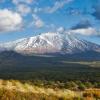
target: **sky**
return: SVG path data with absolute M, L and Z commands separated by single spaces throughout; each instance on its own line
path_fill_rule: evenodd
M 18 39 L 23 38 L 34 36 L 42 33 L 51 32 L 61 32 L 59 33 L 67 32 L 67 31 L 81 38 L 95 43 L 100 44 L 100 0 L 0 0 L 0 42 L 5 42 L 14 40 Z

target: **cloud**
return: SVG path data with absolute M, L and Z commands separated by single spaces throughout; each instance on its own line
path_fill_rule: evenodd
M 13 4 L 18 5 L 16 4 L 23 3 L 30 4 L 36 0 L 12 0 Z
M 30 4 L 34 3 L 32 2 L 36 0 L 12 0 L 12 3 L 15 4 L 16 10 L 18 12 L 22 15 L 25 16 L 26 15 L 32 11 L 32 9 L 30 5 Z
M 35 26 L 38 28 L 40 28 L 44 26 L 44 25 L 43 21 L 39 19 L 40 20 L 36 20 L 35 22 Z
M 53 7 L 47 7 L 46 10 L 48 13 L 52 13 L 63 7 L 64 5 L 72 1 L 73 0 L 65 0 L 61 1 L 57 1 L 55 2 Z
M 100 4 L 98 7 L 98 5 L 94 7 L 94 11 L 95 10 L 92 14 L 97 20 L 100 20 Z
M 57 28 L 57 32 L 62 33 L 66 30 L 62 27 L 58 27 L 60 28 Z
M 95 28 L 89 27 L 90 28 L 86 28 L 80 29 L 72 30 L 70 31 L 74 34 L 79 34 L 87 36 L 96 35 L 100 35 L 96 30 Z
M 71 28 L 72 30 L 81 29 L 92 27 L 91 22 L 90 24 L 89 20 L 83 20 L 81 21 L 77 24 Z
M 43 11 L 43 8 L 35 7 L 33 10 L 34 13 L 37 13 Z
M 14 31 L 20 29 L 22 25 L 22 20 L 23 20 L 19 13 L 13 12 L 7 9 L 0 9 L 0 32 L 5 32 Z
M 83 20 L 81 21 L 74 26 L 70 28 L 72 29 L 69 31 L 74 34 L 79 34 L 87 36 L 92 36 L 90 35 L 95 36 L 96 36 L 100 35 L 100 34 L 99 30 L 98 32 L 97 29 L 95 29 L 92 25 L 89 20 Z
M 40 28 L 44 26 L 44 22 L 41 20 L 43 19 L 41 19 L 35 14 L 31 15 L 33 16 L 33 21 L 34 25 L 36 28 Z
M 31 8 L 28 6 L 24 4 L 20 4 L 17 6 L 17 10 L 21 15 L 25 15 L 31 12 Z
M 77 16 L 78 15 L 83 15 L 88 13 L 90 12 L 84 11 L 81 10 L 81 9 L 74 7 L 68 7 L 65 11 L 67 15 Z
M 49 6 L 44 8 L 35 8 L 34 11 L 36 12 L 40 12 L 41 11 L 47 13 L 53 13 L 57 11 L 57 10 L 62 8 L 63 7 L 67 4 L 71 2 L 72 1 L 74 0 L 57 0 L 55 1 L 53 6 Z

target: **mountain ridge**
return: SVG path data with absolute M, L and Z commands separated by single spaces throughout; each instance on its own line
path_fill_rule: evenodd
M 47 32 L 49 33 L 44 33 L 39 35 L 27 38 L 18 39 L 18 40 L 5 43 L 1 44 L 0 45 L 0 50 L 3 51 L 9 50 L 24 54 L 51 54 L 49 53 L 53 54 L 55 53 L 62 54 L 73 54 L 89 51 L 99 52 L 100 54 L 100 45 L 94 44 L 96 43 L 89 42 L 85 40 L 80 39 L 73 35 L 67 32 L 68 33 L 53 33 Z

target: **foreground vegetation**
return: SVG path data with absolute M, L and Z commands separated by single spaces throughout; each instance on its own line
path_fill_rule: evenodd
M 99 100 L 100 98 L 100 89 L 93 88 L 89 89 L 81 90 L 83 91 L 78 90 L 76 91 L 63 88 L 64 89 L 59 88 L 55 87 L 57 88 L 52 88 L 40 86 L 37 86 L 28 82 L 25 82 L 23 83 L 16 80 L 0 80 L 0 100 L 93 100 L 91 99 L 96 100 L 94 99 Z

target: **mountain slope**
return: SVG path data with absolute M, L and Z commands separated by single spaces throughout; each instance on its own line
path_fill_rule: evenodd
M 0 44 L 0 50 L 3 51 L 10 50 L 15 51 L 19 53 L 28 54 L 36 53 L 37 54 L 44 54 L 51 53 L 66 54 L 73 54 L 89 51 L 100 52 L 100 46 L 96 44 L 83 40 L 80 39 L 74 36 L 69 33 L 62 33 L 64 34 L 56 33 L 43 33 L 43 34 L 28 38 L 25 38 L 10 42 L 6 43 Z

